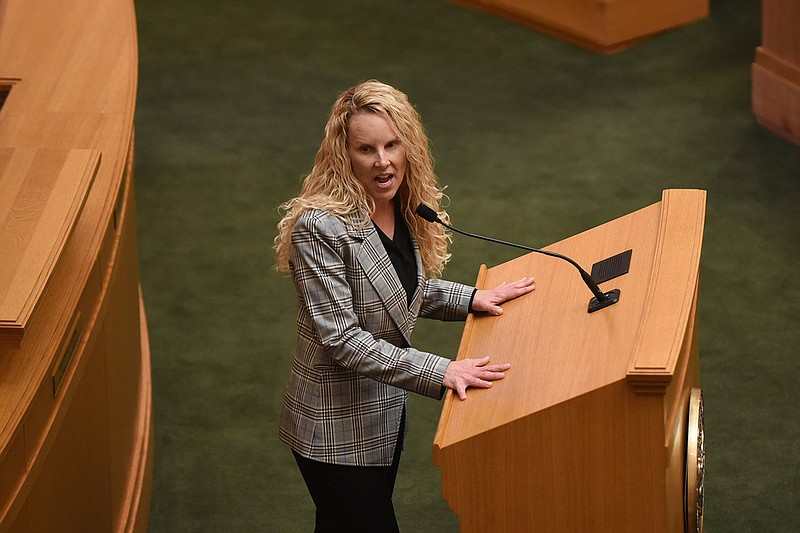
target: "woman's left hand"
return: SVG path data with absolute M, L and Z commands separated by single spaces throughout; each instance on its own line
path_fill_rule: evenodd
M 487 312 L 493 315 L 498 316 L 502 314 L 503 310 L 500 304 L 528 293 L 535 289 L 534 277 L 526 277 L 511 283 L 503 283 L 493 289 L 479 290 L 476 293 L 472 303 L 472 310 L 478 312 Z

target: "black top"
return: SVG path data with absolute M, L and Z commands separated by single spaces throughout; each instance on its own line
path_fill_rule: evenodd
M 390 238 L 373 222 L 383 244 L 400 281 L 406 292 L 408 305 L 410 306 L 417 283 L 417 266 L 411 237 L 402 216 L 396 216 L 394 237 Z

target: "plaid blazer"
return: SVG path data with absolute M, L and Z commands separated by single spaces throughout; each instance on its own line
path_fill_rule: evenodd
M 281 439 L 300 455 L 317 461 L 345 465 L 374 466 L 391 464 L 408 391 L 439 399 L 443 394 L 442 382 L 449 359 L 410 348 L 411 333 L 418 316 L 443 320 L 465 320 L 474 288 L 453 282 L 425 279 L 418 248 L 414 242 L 419 284 L 410 303 L 373 224 L 357 229 L 353 217 L 346 221 L 320 210 L 311 210 L 302 214 L 293 228 L 290 267 L 298 298 L 297 346 L 284 398 L 279 431 Z

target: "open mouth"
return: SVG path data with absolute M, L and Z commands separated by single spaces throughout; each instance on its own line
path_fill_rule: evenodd
M 374 178 L 378 185 L 383 186 L 387 185 L 393 180 L 394 176 L 394 174 L 382 174 L 384 175 L 379 175 Z

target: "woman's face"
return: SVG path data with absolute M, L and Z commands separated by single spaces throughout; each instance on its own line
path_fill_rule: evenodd
M 359 180 L 376 203 L 376 208 L 388 207 L 404 180 L 407 162 L 406 151 L 390 124 L 383 116 L 369 112 L 359 112 L 349 120 L 347 136 L 348 153 L 355 176 Z

